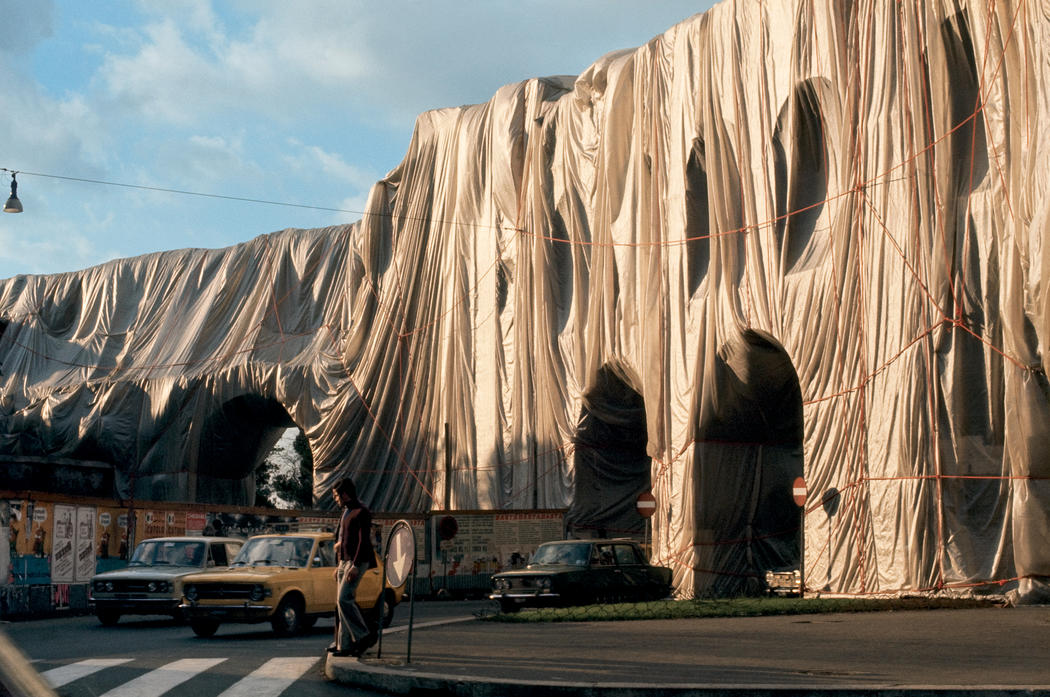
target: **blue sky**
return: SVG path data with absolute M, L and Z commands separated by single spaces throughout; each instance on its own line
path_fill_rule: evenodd
M 0 167 L 16 171 L 25 213 L 0 215 L 0 277 L 78 270 L 116 258 L 185 247 L 225 247 L 286 227 L 311 228 L 359 220 L 369 188 L 402 160 L 417 114 L 427 109 L 486 102 L 500 86 L 532 77 L 579 73 L 606 52 L 637 46 L 712 4 L 711 0 L 410 0 L 300 0 L 294 3 L 271 0 L 0 0 L 4 22 L 0 29 Z M 57 176 L 340 209 L 344 212 L 249 203 L 71 181 Z M 4 199 L 9 192 L 10 173 L 0 172 Z

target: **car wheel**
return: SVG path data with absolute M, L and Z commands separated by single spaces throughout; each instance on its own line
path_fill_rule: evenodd
M 271 621 L 271 625 L 275 634 L 282 636 L 289 636 L 298 632 L 302 626 L 303 611 L 302 602 L 297 598 L 285 598 L 278 607 Z
M 518 612 L 520 608 L 518 604 L 512 601 L 500 600 L 500 606 L 501 612 L 506 614 L 510 614 Z
M 396 604 L 396 600 L 393 591 L 388 590 L 385 595 L 384 604 L 383 627 L 387 628 L 391 626 L 394 616 Z
M 213 636 L 216 632 L 220 624 L 217 620 L 207 618 L 191 619 L 190 622 L 191 628 L 195 635 L 202 638 L 208 638 Z
M 106 609 L 108 610 L 98 610 L 96 614 L 101 624 L 105 626 L 111 626 L 115 625 L 119 622 L 121 615 L 118 611 Z

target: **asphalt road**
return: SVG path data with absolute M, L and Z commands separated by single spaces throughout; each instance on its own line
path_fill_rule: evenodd
M 45 619 L 4 624 L 3 631 L 28 656 L 34 668 L 52 683 L 61 697 L 155 697 L 162 693 L 171 697 L 275 697 L 287 691 L 299 697 L 328 697 L 377 694 L 333 683 L 324 678 L 322 658 L 333 632 L 333 620 L 321 620 L 310 632 L 290 638 L 275 637 L 268 624 L 246 625 L 223 625 L 213 639 L 198 639 L 187 625 L 177 625 L 169 619 L 125 617 L 114 627 L 103 627 L 94 616 Z M 451 602 L 427 601 L 414 604 L 414 625 L 472 616 L 484 604 L 466 601 Z M 403 650 L 409 613 L 408 603 L 399 607 L 392 627 L 385 634 L 386 647 Z

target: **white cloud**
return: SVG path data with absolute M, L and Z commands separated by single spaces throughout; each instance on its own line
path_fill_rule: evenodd
M 368 189 L 379 177 L 375 171 L 366 170 L 346 162 L 339 154 L 328 152 L 319 146 L 301 144 L 297 139 L 289 139 L 289 145 L 295 149 L 285 159 L 286 164 L 292 169 L 299 172 L 321 171 L 326 178 L 343 182 L 359 189 Z
M 140 41 L 133 51 L 108 55 L 104 73 L 107 90 L 126 106 L 140 108 L 145 115 L 178 123 L 200 123 L 217 111 L 233 108 L 283 120 L 301 118 L 313 108 L 346 109 L 377 122 L 392 118 L 404 125 L 425 109 L 486 101 L 501 85 L 538 76 L 579 72 L 607 51 L 637 45 L 699 9 L 684 0 L 660 4 L 585 0 L 564 3 L 547 0 L 527 3 L 388 0 L 382 3 L 359 0 L 316 0 L 293 3 L 270 1 L 239 4 L 245 25 L 227 33 L 209 2 L 141 3 L 152 12 L 152 22 L 140 30 Z M 639 36 L 638 17 L 665 16 L 665 20 Z
M 251 24 L 235 36 L 223 34 L 208 3 L 179 3 L 173 11 L 157 11 L 156 19 L 139 30 L 137 44 L 129 51 L 108 53 L 100 78 L 105 91 L 122 108 L 132 108 L 145 117 L 179 125 L 199 125 L 218 112 L 233 110 L 286 120 L 302 115 L 304 110 L 328 101 L 346 102 L 339 87 L 351 87 L 370 67 L 353 35 L 360 33 L 354 15 L 345 11 L 346 3 L 276 4 L 271 11 L 253 16 Z
M 109 54 L 105 59 L 99 76 L 109 93 L 121 109 L 130 109 L 140 116 L 180 124 L 192 124 L 227 104 L 230 94 L 229 86 L 218 67 L 208 61 L 184 40 L 181 30 L 174 21 L 168 19 L 146 28 L 143 43 L 136 54 L 130 56 Z

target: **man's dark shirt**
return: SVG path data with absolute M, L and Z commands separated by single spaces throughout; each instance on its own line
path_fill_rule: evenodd
M 372 527 L 372 517 L 370 512 L 363 504 L 357 504 L 358 508 L 346 509 L 341 519 L 338 540 L 340 544 L 338 556 L 339 561 L 350 561 L 357 565 L 364 562 L 371 566 L 375 565 L 374 552 L 371 539 Z

